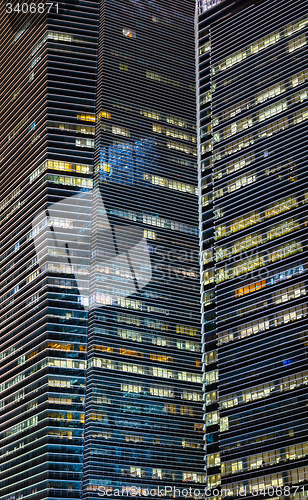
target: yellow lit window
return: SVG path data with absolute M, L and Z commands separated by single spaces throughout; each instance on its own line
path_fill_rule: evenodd
M 107 119 L 111 119 L 111 113 L 106 111 L 101 111 L 99 114 L 98 112 L 97 119 L 103 118 Z
M 290 81 L 290 85 L 293 87 L 300 85 L 306 81 L 307 79 L 308 81 L 308 69 L 304 70 L 306 69 L 303 70 L 291 77 Z
M 161 126 L 156 124 L 154 124 L 152 125 L 152 129 L 154 132 L 161 133 L 162 133 L 163 130 Z
M 297 50 L 306 45 L 306 43 L 307 43 L 305 34 L 303 34 L 291 40 L 290 40 L 287 45 L 287 51 L 290 53 L 295 52 L 293 51 Z
M 305 17 L 301 19 L 288 25 L 285 29 L 285 36 L 287 37 L 298 31 L 302 30 L 308 23 L 308 17 Z
M 120 348 L 120 354 L 127 356 L 142 357 L 144 357 L 144 354 L 141 352 L 133 350 Z
M 176 405 L 171 404 L 167 403 L 164 404 L 165 412 L 174 414 L 178 413 L 176 411 Z

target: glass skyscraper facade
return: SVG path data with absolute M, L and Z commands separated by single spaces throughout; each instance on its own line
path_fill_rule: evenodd
M 89 191 L 93 186 L 94 123 L 81 120 L 84 114 L 95 117 L 97 50 L 99 11 L 97 2 L 73 2 L 65 9 L 61 7 L 58 13 L 53 7 L 49 14 L 23 13 L 5 14 L 6 5 L 2 2 L 2 81 L 3 97 L 1 120 L 1 389 L 1 498 L 7 500 L 27 498 L 80 498 L 82 469 L 86 372 L 87 316 L 76 283 L 77 276 L 84 277 L 84 287 L 87 288 L 87 271 L 83 265 L 72 271 L 66 263 L 65 248 L 59 248 L 52 233 L 59 233 L 66 242 L 78 231 L 78 211 L 54 210 L 48 214 L 48 207 L 78 193 Z M 34 220 L 41 211 L 47 212 L 45 218 Z M 86 211 L 87 206 L 81 202 L 79 210 Z
M 158 495 L 157 485 L 181 488 L 201 487 L 205 478 L 203 450 L 199 280 L 198 255 L 198 216 L 194 57 L 194 2 L 155 2 L 135 1 L 107 2 L 102 7 L 98 51 L 97 122 L 94 167 L 94 187 L 99 191 L 99 202 L 93 204 L 92 223 L 98 230 L 92 231 L 90 296 L 85 443 L 84 468 L 84 498 L 93 498 L 104 488 L 111 495 L 124 484 L 128 491 L 152 489 L 152 495 Z
M 114 488 L 152 487 L 163 486 L 201 487 L 205 479 L 203 442 L 198 249 L 198 208 L 195 103 L 194 46 L 193 38 L 194 2 L 129 0 L 83 1 L 73 0 L 53 5 L 49 12 L 17 12 L 5 14 L 6 4 L 2 4 L 3 105 L 1 115 L 1 400 L 0 405 L 1 473 L 1 500 L 96 498 L 105 490 L 111 495 Z
M 198 119 L 202 277 L 203 353 L 207 479 L 207 488 L 229 489 L 229 498 L 304 498 L 308 475 L 307 462 L 307 304 L 307 130 L 308 108 L 307 30 L 308 24 L 307 1 L 205 1 L 198 3 L 197 39 L 198 83 Z

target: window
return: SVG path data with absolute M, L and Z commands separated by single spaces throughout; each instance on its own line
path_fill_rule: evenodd
M 224 156 L 228 155 L 227 156 L 231 155 L 240 150 L 250 146 L 250 145 L 254 143 L 254 139 L 252 134 L 246 136 L 235 141 L 225 146 L 226 147 L 219 152 Z
M 210 392 L 205 394 L 205 400 L 206 406 L 210 405 L 217 401 L 218 396 L 218 392 L 216 391 L 212 391 Z
M 218 382 L 218 370 L 214 370 L 207 372 L 205 375 L 205 384 L 208 385 Z
M 280 34 L 279 31 L 276 32 L 266 36 L 254 43 L 250 46 L 250 52 L 251 54 L 255 54 L 262 50 L 263 50 L 271 45 L 276 43 L 280 38 Z
M 253 121 L 252 116 L 248 116 L 236 122 L 234 122 L 223 130 L 223 137 L 226 138 L 241 132 L 249 128 L 253 125 Z M 215 140 L 215 133 L 214 135 L 214 142 L 219 142 L 219 140 Z
M 162 469 L 153 468 L 152 471 L 152 478 L 155 479 L 162 479 Z
M 204 271 L 203 276 L 203 281 L 204 285 L 211 284 L 209 283 L 214 283 L 214 271 L 213 269 L 209 269 L 209 270 Z
M 168 413 L 175 414 L 177 413 L 176 409 L 176 405 L 171 404 L 167 403 L 165 403 L 164 406 L 165 412 Z
M 306 38 L 305 34 L 303 34 L 291 40 L 287 43 L 287 52 L 291 53 L 299 49 L 305 45 L 306 45 Z
M 290 80 L 290 86 L 293 87 L 300 85 L 306 81 L 308 80 L 308 69 L 304 70 L 303 70 L 293 76 Z
M 185 153 L 188 154 L 192 154 L 195 156 L 197 156 L 196 148 L 193 148 L 185 144 L 184 144 L 177 142 L 172 141 L 168 141 L 167 143 L 167 147 L 170 149 L 174 149 Z
M 143 473 L 142 475 L 142 469 L 139 467 L 130 467 L 130 476 L 133 477 L 142 477 Z
M 195 336 L 199 335 L 199 333 L 200 333 L 198 329 L 187 325 L 181 325 L 177 324 L 176 327 L 176 332 L 177 334 L 181 334 Z
M 133 299 L 117 298 L 118 306 L 130 309 L 140 310 L 142 309 L 142 305 L 141 301 L 135 300 Z
M 204 55 L 202 54 L 206 53 L 210 51 L 210 41 L 207 41 L 206 43 L 202 45 L 199 49 L 199 56 Z
M 262 243 L 262 237 L 261 233 L 254 233 L 240 240 L 238 240 L 232 248 L 232 254 L 237 253 L 260 244 Z
M 285 33 L 286 38 L 287 37 L 298 31 L 302 30 L 308 23 L 308 17 L 305 17 L 301 19 L 288 25 L 285 29 L 284 31 Z
M 172 363 L 173 361 L 173 357 L 165 355 L 159 354 L 150 353 L 150 358 L 151 360 L 163 362 L 168 363 Z
M 26 117 L 22 119 L 14 129 L 8 136 L 8 142 L 10 142 L 15 136 L 19 134 L 22 128 L 27 122 L 29 119 L 29 117 L 27 115 Z
M 230 394 L 232 395 L 222 397 L 221 400 L 222 409 L 223 408 L 231 408 L 239 404 L 239 400 L 237 396 Z
M 229 56 L 219 63 L 217 69 L 219 71 L 223 71 L 229 68 L 245 59 L 247 56 L 246 49 L 243 49 Z
M 186 482 L 204 483 L 206 478 L 205 474 L 198 473 L 192 472 L 183 472 L 183 481 Z
M 208 91 L 208 92 L 204 94 L 201 96 L 200 97 L 200 105 L 202 105 L 206 103 L 211 102 L 212 99 L 211 94 L 212 96 L 211 91 Z
M 285 87 L 284 83 L 278 83 L 264 90 L 258 94 L 257 95 L 255 101 L 256 105 L 264 102 L 267 100 L 277 96 L 284 92 L 285 92 Z
M 279 200 L 272 204 L 268 206 L 268 207 L 265 211 L 265 216 L 266 218 L 274 216 L 279 214 L 285 211 L 289 210 L 298 206 L 298 202 L 294 196 L 291 196 L 286 198 Z
M 217 475 L 209 475 L 207 478 L 207 488 L 212 489 L 220 485 L 221 483 L 221 475 L 219 474 L 215 474 Z
M 223 175 L 229 175 L 247 166 L 255 161 L 254 159 L 254 155 L 252 154 L 247 154 L 232 162 L 229 162 L 226 167 L 225 174 Z
M 308 119 L 308 108 L 304 108 L 293 115 L 293 123 L 296 124 L 300 123 L 303 121 Z
M 162 386 L 152 386 L 154 387 L 150 387 L 150 394 L 155 396 L 169 398 L 174 398 L 174 390 L 172 387 Z
M 202 255 L 203 263 L 204 264 L 206 264 L 213 261 L 213 253 L 214 251 L 212 247 L 211 249 L 203 251 Z
M 227 230 L 226 226 L 222 225 L 221 226 L 217 226 L 215 230 L 215 239 L 217 240 L 227 235 Z
M 281 37 L 279 31 L 278 31 L 266 36 L 247 47 L 238 51 L 219 62 L 218 65 L 212 68 L 212 74 L 215 74 L 217 72 L 223 71 L 237 64 L 245 59 L 249 56 L 257 53 L 262 50 L 263 50 L 279 41 Z
M 156 367 L 152 367 L 152 375 L 154 376 L 168 378 L 175 378 L 175 374 L 172 370 L 168 370 L 164 368 Z
M 189 406 L 185 406 L 181 405 L 180 410 L 181 415 L 185 415 L 194 416 L 194 411 L 193 407 Z
M 273 301 L 275 304 L 279 304 L 299 297 L 305 295 L 306 295 L 306 290 L 305 283 L 302 282 L 292 286 L 284 288 L 273 293 L 272 296 Z
M 229 428 L 229 424 L 228 417 L 222 417 L 220 420 L 220 432 L 223 432 L 228 430 Z
M 214 411 L 206 414 L 206 422 L 207 426 L 210 425 L 214 425 L 218 423 L 219 419 L 219 415 L 218 411 Z
M 235 296 L 238 297 L 242 296 L 249 293 L 254 292 L 262 288 L 266 287 L 266 280 L 263 280 L 246 286 L 235 290 Z
M 126 137 L 130 137 L 130 131 L 128 129 L 118 126 L 112 126 L 112 133 L 118 135 L 124 136 Z
M 251 271 L 259 267 L 263 267 L 264 265 L 264 257 L 261 255 L 257 255 L 257 256 L 249 258 L 243 260 L 238 264 L 230 268 L 226 275 L 225 279 L 227 279 L 227 277 L 232 278 L 237 276 Z
M 96 121 L 95 115 L 93 114 L 78 114 L 77 116 L 77 120 L 87 121 L 94 122 Z
M 122 33 L 125 37 L 132 38 L 136 39 L 136 32 L 132 30 L 127 28 L 123 28 L 122 31 Z
M 142 110 L 141 109 L 140 114 L 151 119 L 160 120 L 161 120 L 161 116 L 158 112 L 151 110 Z
M 97 116 L 97 119 L 103 118 L 104 119 L 111 119 L 111 113 L 108 112 L 104 110 L 100 112 L 99 112 Z M 87 116 L 88 116 L 90 115 L 85 115 Z M 84 115 L 80 115 L 83 116 L 84 116 Z
M 268 318 L 264 318 L 264 319 L 251 322 L 245 324 L 239 327 L 238 328 L 238 338 L 242 339 L 248 336 L 259 333 L 261 331 L 262 331 L 266 330 L 270 328 L 269 324 L 269 320 Z
M 141 385 L 135 384 L 121 384 L 121 391 L 125 392 L 138 393 L 143 392 L 143 388 Z
M 277 247 L 269 254 L 268 259 L 271 262 L 282 259 L 294 254 L 302 251 L 302 246 L 300 242 L 294 241 L 278 247 Z
M 270 227 L 267 233 L 267 240 L 271 240 L 278 237 L 283 236 L 283 235 L 291 232 L 299 228 L 299 223 L 294 219 L 288 219 L 274 226 Z
M 307 313 L 307 308 L 306 304 L 302 304 L 285 310 L 275 314 L 275 326 L 277 326 L 284 323 L 284 324 L 293 321 L 295 321 L 304 317 L 306 317 Z
M 207 466 L 209 467 L 213 467 L 220 466 L 220 453 L 213 453 L 215 454 L 207 455 Z
M 179 127 L 187 128 L 187 123 L 184 119 L 175 117 L 173 116 L 167 116 L 166 119 L 167 123 L 169 123 L 175 125 Z
M 203 362 L 205 363 L 205 366 L 210 365 L 208 364 L 215 363 L 217 360 L 217 352 L 216 350 L 204 354 Z
M 257 177 L 254 171 L 250 173 L 237 178 L 229 183 L 228 186 L 228 193 L 233 192 L 239 189 L 256 181 Z
M 300 103 L 307 99 L 308 97 L 308 91 L 307 89 L 303 89 L 292 96 L 292 102 L 295 103 Z
M 184 183 L 176 180 L 167 179 L 162 177 L 148 174 L 144 174 L 143 177 L 144 179 L 154 185 L 157 185 L 171 189 L 183 192 L 189 192 L 187 193 L 198 195 L 198 188 L 189 184 Z
M 222 115 L 224 121 L 228 120 L 231 118 L 233 118 L 238 114 L 245 110 L 249 109 L 250 105 L 250 101 L 247 99 L 245 100 L 240 102 L 233 106 L 233 107 L 223 111 Z
M 258 137 L 260 138 L 269 137 L 284 130 L 289 127 L 288 117 L 284 117 L 286 118 L 281 118 L 281 119 L 271 123 L 260 129 L 259 129 L 258 133 Z
M 135 331 L 118 328 L 118 333 L 122 338 L 127 339 L 138 342 L 142 342 L 142 334 L 138 332 Z
M 75 177 L 61 176 L 50 174 L 47 176 L 47 180 L 56 184 L 60 184 L 74 186 L 84 188 L 92 189 L 93 187 L 93 181 L 94 180 L 90 179 Z
M 202 205 L 203 207 L 209 205 L 212 201 L 213 197 L 212 193 L 210 193 L 207 195 L 202 196 Z
M 287 106 L 287 101 L 286 99 L 284 100 L 278 101 L 267 107 L 262 109 L 258 114 L 258 119 L 259 121 L 263 121 L 282 112 L 287 109 L 288 105 Z
M 75 139 L 75 142 L 76 146 L 84 148 L 94 148 L 94 140 L 88 139 Z

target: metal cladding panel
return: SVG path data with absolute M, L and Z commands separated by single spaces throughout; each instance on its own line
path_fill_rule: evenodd
M 305 409 L 307 385 L 307 179 L 307 54 L 307 1 L 266 1 L 260 2 L 226 2 L 199 17 L 197 28 L 198 46 L 198 133 L 200 137 L 199 159 L 202 261 L 203 347 L 206 437 L 207 487 L 222 489 L 234 498 L 291 495 L 290 498 L 303 498 L 307 473 L 307 413 Z

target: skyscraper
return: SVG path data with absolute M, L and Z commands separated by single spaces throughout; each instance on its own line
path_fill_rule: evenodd
M 198 132 L 200 152 L 199 160 L 202 262 L 203 340 L 203 357 L 205 376 L 207 487 L 229 489 L 231 498 L 247 497 L 304 498 L 304 487 L 307 482 L 307 415 L 305 395 L 307 391 L 307 207 L 307 83 L 307 1 L 203 1 L 198 4 L 197 38 L 198 50 Z
M 94 168 L 94 185 L 99 191 L 104 207 L 99 203 L 93 207 L 93 227 L 98 227 L 97 234 L 92 231 L 92 258 L 88 344 L 88 363 L 86 409 L 86 445 L 84 459 L 84 498 L 94 498 L 98 491 L 106 488 L 111 493 L 124 484 L 128 489 L 136 487 L 155 488 L 160 484 L 179 487 L 200 487 L 205 477 L 202 446 L 200 317 L 198 255 L 197 164 L 196 147 L 194 55 L 194 2 L 166 2 L 125 1 L 104 3 L 101 13 L 98 60 L 97 123 Z M 148 246 L 143 248 L 142 238 L 147 238 Z M 99 228 L 105 228 L 100 237 Z
M 3 19 L 2 43 L 4 100 L 1 115 L 1 309 L 1 499 L 97 498 L 103 489 L 168 486 L 198 486 L 204 481 L 201 400 L 196 141 L 193 24 L 194 2 L 128 0 L 99 2 L 70 0 L 34 12 L 20 5 L 16 10 L 1 4 Z
M 52 7 L 49 14 L 16 12 L 5 14 L 6 4 L 2 3 L 2 87 L 4 91 L 1 118 L 1 325 L 1 498 L 9 499 L 34 498 L 80 498 L 81 488 L 86 367 L 87 313 L 84 309 L 76 283 L 79 273 L 85 273 L 86 269 L 78 269 L 74 275 L 66 266 L 62 248 L 57 247 L 51 235 L 47 231 L 47 219 L 36 225 L 34 220 L 38 213 L 61 200 L 92 188 L 97 52 L 98 2 L 82 2 L 71 2 L 68 9 Z M 79 213 L 66 213 L 64 218 L 59 209 L 59 214 L 49 214 L 48 222 L 54 231 L 62 232 L 63 240 L 78 231 L 75 222 Z M 38 243 L 37 252 L 33 242 L 35 237 Z M 83 121 L 85 115 L 90 121 Z

